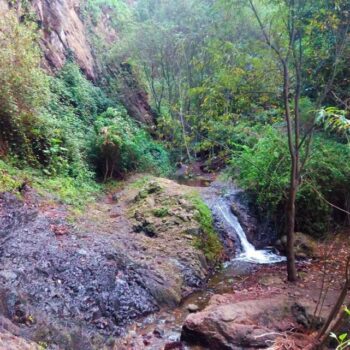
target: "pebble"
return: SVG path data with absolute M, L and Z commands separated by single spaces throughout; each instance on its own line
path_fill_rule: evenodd
M 130 337 L 135 338 L 137 337 L 137 335 L 136 331 L 133 331 L 133 330 L 129 332 Z
M 17 274 L 12 271 L 8 271 L 4 270 L 5 271 L 0 271 L 0 276 L 6 279 L 7 280 L 15 280 L 17 278 Z
M 194 304 L 190 304 L 187 306 L 187 310 L 192 313 L 199 311 L 199 309 L 198 305 Z
M 77 253 L 83 256 L 84 256 L 88 255 L 87 251 L 83 249 L 79 249 L 78 251 L 77 249 Z
M 155 328 L 153 331 L 153 335 L 157 338 L 162 338 L 164 333 L 163 330 L 159 329 L 160 328 Z

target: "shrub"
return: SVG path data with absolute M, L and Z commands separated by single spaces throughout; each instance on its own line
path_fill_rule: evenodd
M 315 136 L 310 157 L 307 162 L 301 184 L 297 195 L 296 206 L 296 230 L 320 237 L 328 230 L 333 219 L 341 223 L 345 218 L 339 212 L 331 207 L 327 202 L 331 202 L 341 207 L 345 208 L 350 196 L 350 146 L 340 143 L 320 132 Z M 230 165 L 231 174 L 236 178 L 240 186 L 249 192 L 255 200 L 258 211 L 261 215 L 268 215 L 277 225 L 282 232 L 284 225 L 284 216 L 289 185 L 290 160 L 288 150 L 286 137 L 283 131 L 272 127 L 265 127 L 262 133 L 254 146 L 243 145 L 241 151 L 237 152 Z
M 40 67 L 40 51 L 36 41 L 36 28 L 34 24 L 26 22 L 18 23 L 15 11 L 10 11 L 0 17 L 0 40 L 1 44 L 0 57 L 0 147 L 0 156 L 4 156 L 12 152 L 31 163 L 37 163 L 33 153 L 32 146 L 37 140 L 35 129 L 38 123 L 37 118 L 38 113 L 48 99 L 48 80 L 44 72 Z
M 168 214 L 168 208 L 162 207 L 163 208 L 158 208 L 153 210 L 154 217 L 155 216 L 159 218 L 162 218 L 167 216 Z
M 103 174 L 104 179 L 106 180 L 115 176 L 119 176 L 128 171 L 138 170 L 141 171 L 150 171 L 160 175 L 164 175 L 168 173 L 170 169 L 170 165 L 167 153 L 161 145 L 152 140 L 148 133 L 128 117 L 125 108 L 110 108 L 99 116 L 95 123 L 95 128 L 97 135 L 95 142 L 94 156 L 97 167 Z

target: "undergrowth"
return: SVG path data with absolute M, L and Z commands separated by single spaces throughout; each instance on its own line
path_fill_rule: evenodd
M 10 192 L 16 195 L 20 196 L 23 185 L 26 184 L 34 189 L 45 198 L 50 199 L 57 200 L 62 203 L 77 208 L 81 208 L 86 204 L 94 199 L 97 194 L 103 187 L 91 179 L 84 179 L 62 176 L 52 177 L 48 177 L 42 174 L 41 171 L 29 167 L 21 169 L 13 165 L 9 161 L 5 162 L 0 159 L 0 192 Z

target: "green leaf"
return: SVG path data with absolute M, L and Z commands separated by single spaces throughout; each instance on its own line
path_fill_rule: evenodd
M 345 341 L 345 340 L 347 337 L 348 336 L 347 333 L 344 333 L 338 336 L 338 337 L 341 342 Z

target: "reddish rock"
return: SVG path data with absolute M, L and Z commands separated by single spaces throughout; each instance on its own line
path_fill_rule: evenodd
M 183 327 L 182 335 L 182 339 L 189 342 L 201 344 L 208 347 L 212 350 L 233 350 L 239 348 L 253 348 L 262 349 L 268 347 L 278 335 L 278 332 L 287 330 L 292 325 L 291 310 L 291 303 L 286 296 L 278 296 L 277 297 L 267 298 L 259 300 L 253 300 L 234 302 L 227 299 L 227 303 L 223 303 L 223 297 L 213 299 L 210 305 L 202 311 L 188 316 Z M 291 322 L 286 322 L 289 318 Z
M 184 348 L 183 343 L 179 341 L 174 341 L 176 342 L 172 342 L 165 344 L 164 349 L 165 350 L 183 350 Z

